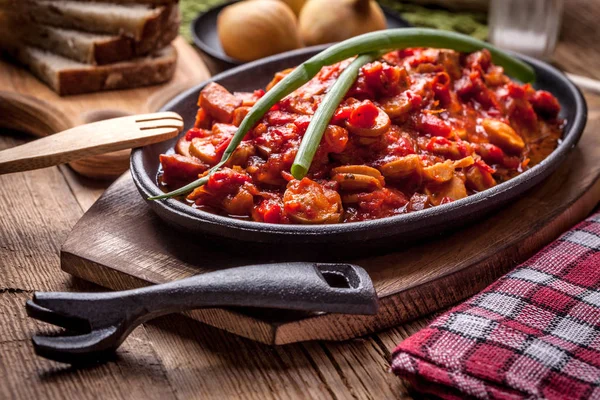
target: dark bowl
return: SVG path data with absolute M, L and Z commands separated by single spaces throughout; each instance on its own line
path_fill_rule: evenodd
M 576 145 L 583 131 L 587 117 L 587 109 L 585 101 L 579 90 L 560 72 L 550 65 L 527 57 L 518 56 L 535 68 L 537 75 L 536 88 L 550 91 L 558 98 L 562 107 L 561 116 L 567 120 L 562 140 L 557 149 L 539 164 L 515 178 L 484 191 L 454 202 L 420 211 L 369 221 L 324 225 L 282 225 L 245 221 L 217 215 L 195 209 L 177 200 L 148 201 L 149 206 L 167 223 L 187 232 L 247 242 L 287 245 L 310 243 L 325 248 L 329 246 L 351 247 L 387 247 L 448 231 L 473 221 L 515 199 L 547 177 L 560 166 L 568 152 Z M 181 94 L 167 104 L 163 109 L 176 112 L 183 116 L 186 130 L 193 126 L 197 109 L 197 99 L 200 91 L 209 81 L 215 81 L 232 91 L 251 91 L 267 84 L 275 72 L 297 65 L 324 48 L 320 46 L 293 51 L 243 65 L 214 77 L 210 80 Z M 131 171 L 135 183 L 144 199 L 162 193 L 156 183 L 160 154 L 173 151 L 176 139 L 136 149 L 131 154 Z
M 191 24 L 191 30 L 193 42 L 201 51 L 202 57 L 212 74 L 216 74 L 234 67 L 244 64 L 244 62 L 230 57 L 224 53 L 219 40 L 217 32 L 217 17 L 221 10 L 227 6 L 240 1 L 236 0 L 212 8 L 206 12 L 199 15 Z M 410 24 L 394 11 L 382 6 L 387 22 L 388 29 L 410 27 Z

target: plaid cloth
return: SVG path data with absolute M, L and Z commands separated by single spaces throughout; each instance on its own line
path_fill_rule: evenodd
M 509 399 L 532 398 L 561 399 L 600 399 L 600 212 L 576 226 L 530 259 L 474 297 L 439 317 L 429 326 L 402 342 L 393 353 L 392 368 L 395 373 L 408 379 L 417 391 L 434 394 L 447 399 L 456 399 L 471 396 L 484 399 Z

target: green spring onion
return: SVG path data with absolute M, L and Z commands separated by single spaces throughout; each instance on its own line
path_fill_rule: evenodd
M 310 168 L 312 161 L 326 129 L 339 104 L 355 81 L 362 66 L 380 57 L 382 53 L 369 53 L 371 54 L 360 55 L 348 66 L 343 71 L 322 100 L 321 104 L 313 116 L 300 145 L 293 164 L 291 168 L 291 173 L 295 179 L 302 179 L 307 173 Z
M 185 194 L 189 193 L 198 187 L 202 186 L 208 182 L 209 177 L 212 172 L 216 171 L 218 167 L 222 166 L 222 164 L 218 164 L 209 170 L 209 173 L 193 182 L 178 189 L 161 195 L 149 197 L 148 200 L 157 200 L 179 196 L 185 195 Z
M 311 79 L 320 71 L 323 66 L 330 65 L 360 54 L 411 47 L 428 47 L 452 49 L 461 52 L 472 52 L 485 48 L 489 50 L 495 63 L 503 67 L 507 74 L 523 82 L 530 82 L 535 80 L 535 72 L 530 66 L 489 44 L 465 35 L 452 32 L 423 28 L 405 28 L 379 31 L 365 34 L 352 38 L 334 45 L 317 54 L 296 68 L 269 91 L 253 106 L 236 131 L 220 162 L 210 169 L 207 175 L 175 191 L 148 198 L 154 200 L 167 198 L 185 194 L 206 183 L 209 175 L 221 168 L 229 159 L 246 134 L 264 115 L 271 107 L 284 97 L 300 87 Z

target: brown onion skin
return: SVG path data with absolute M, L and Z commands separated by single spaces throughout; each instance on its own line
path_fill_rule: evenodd
M 387 26 L 385 16 L 379 5 L 373 0 L 308 0 L 302 9 L 299 18 L 299 30 L 301 39 L 306 46 L 339 42 L 364 33 L 385 29 Z
M 301 47 L 301 43 L 298 32 L 296 16 L 289 6 L 278 0 L 250 0 L 233 4 L 223 9 L 219 14 L 217 22 L 218 35 L 223 49 L 228 56 L 242 61 L 250 61 Z

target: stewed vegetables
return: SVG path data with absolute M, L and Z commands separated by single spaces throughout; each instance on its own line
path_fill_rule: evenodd
M 201 177 L 205 184 L 183 192 L 180 199 L 199 209 L 234 217 L 269 223 L 325 224 L 381 218 L 445 204 L 488 189 L 525 171 L 546 157 L 557 145 L 564 123 L 558 116 L 560 106 L 551 94 L 510 80 L 485 49 L 467 54 L 447 49 L 411 48 L 392 51 L 358 68 L 358 74 L 325 125 L 305 177 L 296 180 L 290 171 L 306 133 L 335 84 L 354 59 L 349 59 L 321 68 L 313 78 L 271 105 L 248 129 L 228 157 L 224 156 L 239 133 L 245 117 L 296 70 L 278 73 L 267 92 L 259 89 L 252 93 L 230 93 L 218 84 L 210 84 L 201 93 L 195 126 L 178 141 L 174 154 L 161 155 L 162 170 L 158 179 L 166 190 L 178 189 Z
M 491 45 L 464 35 L 431 29 L 417 28 L 386 30 L 361 35 L 332 46 L 321 52 L 287 73 L 269 88 L 268 93 L 257 101 L 244 116 L 235 134 L 223 154 L 221 161 L 210 169 L 206 175 L 175 191 L 149 199 L 156 200 L 185 194 L 198 187 L 207 183 L 209 176 L 220 169 L 229 159 L 246 134 L 271 107 L 285 96 L 297 89 L 316 75 L 323 67 L 339 62 L 350 57 L 396 48 L 404 48 L 412 46 L 431 46 L 469 52 L 485 48 L 497 64 L 503 66 L 509 75 L 526 82 L 532 82 L 535 78 L 535 73 L 530 66 Z M 324 122 L 320 121 L 318 127 L 314 130 L 325 130 Z M 436 85 L 443 87 L 443 82 Z M 314 139 L 321 135 L 313 135 Z
M 331 119 L 338 106 L 356 79 L 361 67 L 368 62 L 373 61 L 377 58 L 377 53 L 372 53 L 357 57 L 341 74 L 325 95 L 310 122 L 302 140 L 294 161 L 291 168 L 292 175 L 297 179 L 302 179 L 308 171 L 311 165 L 313 158 Z M 376 118 L 380 115 L 375 111 L 377 115 L 372 116 Z M 364 129 L 357 126 L 356 129 Z M 389 121 L 386 115 L 382 114 Z M 373 128 L 369 127 L 368 132 Z M 382 125 L 381 129 L 386 129 Z

